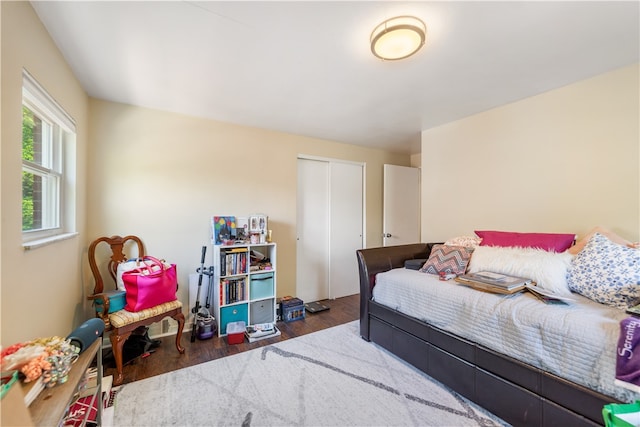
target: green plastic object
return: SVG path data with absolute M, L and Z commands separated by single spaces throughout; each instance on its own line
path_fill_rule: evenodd
M 18 370 L 13 371 L 1 372 L 2 379 L 1 381 L 2 387 L 0 393 L 0 399 L 4 397 L 11 387 L 18 379 Z
M 635 427 L 639 425 L 638 422 L 640 419 L 640 401 L 635 401 L 634 403 L 622 404 L 608 404 L 604 406 L 602 411 L 605 424 L 606 427 Z

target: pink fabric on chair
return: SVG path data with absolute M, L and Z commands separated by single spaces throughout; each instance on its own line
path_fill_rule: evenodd
M 142 263 L 140 267 L 133 270 L 124 272 L 122 276 L 126 291 L 126 301 L 125 310 L 135 312 L 150 308 L 164 303 L 176 300 L 177 282 L 177 271 L 175 264 L 169 265 L 155 258 L 147 256 L 144 261 L 152 260 L 152 265 Z

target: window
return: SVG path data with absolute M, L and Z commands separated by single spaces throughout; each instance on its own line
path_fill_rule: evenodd
M 73 120 L 41 86 L 25 71 L 23 75 L 22 128 L 22 229 L 24 242 L 31 242 L 75 232 L 75 187 L 75 164 L 71 161 L 75 156 L 75 124 Z

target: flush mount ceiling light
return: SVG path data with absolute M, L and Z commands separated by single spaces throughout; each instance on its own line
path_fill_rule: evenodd
M 426 36 L 426 25 L 420 19 L 410 16 L 398 16 L 387 20 L 376 27 L 372 33 L 370 38 L 371 44 L 371 51 L 375 56 L 384 60 L 398 60 L 407 58 L 414 54 L 424 45 Z

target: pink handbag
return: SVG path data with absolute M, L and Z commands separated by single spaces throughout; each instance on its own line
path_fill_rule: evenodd
M 176 300 L 177 284 L 177 270 L 175 264 L 168 264 L 153 257 L 145 256 L 144 262 L 140 262 L 139 266 L 134 269 L 123 273 L 122 277 L 126 291 L 126 301 L 125 310 L 133 312 L 139 311 L 165 303 Z

